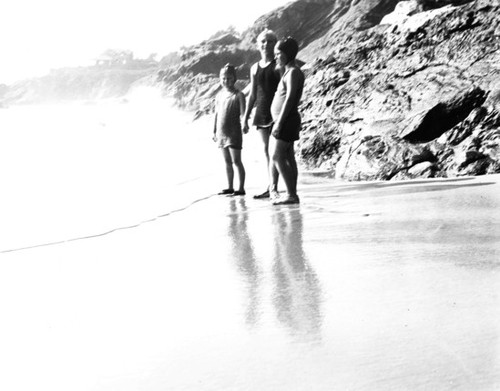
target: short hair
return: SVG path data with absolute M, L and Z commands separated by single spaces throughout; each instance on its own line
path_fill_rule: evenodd
M 287 57 L 287 63 L 291 61 L 295 60 L 296 56 L 298 52 L 298 44 L 297 42 L 294 38 L 290 37 L 285 38 L 285 39 L 278 41 L 275 48 L 283 52 Z
M 273 38 L 274 42 L 277 42 L 277 36 L 275 32 L 274 31 L 267 28 L 266 27 L 257 37 L 257 42 L 259 42 L 262 38 L 267 37 Z
M 225 65 L 221 68 L 220 72 L 220 76 L 224 75 L 222 74 L 227 74 L 231 76 L 233 76 L 235 81 L 237 80 L 236 70 L 235 66 L 229 63 Z

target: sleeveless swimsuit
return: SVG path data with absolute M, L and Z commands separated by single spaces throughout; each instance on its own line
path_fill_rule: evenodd
M 299 135 L 301 128 L 301 117 L 298 111 L 298 106 L 302 93 L 304 82 L 304 74 L 299 70 L 301 76 L 299 82 L 298 90 L 296 96 L 296 101 L 294 102 L 290 111 L 286 117 L 279 132 L 272 132 L 273 136 L 278 139 L 289 142 L 294 141 L 299 139 Z M 274 97 L 271 108 L 272 116 L 274 121 L 277 120 L 286 99 L 286 86 L 284 82 L 285 75 L 291 70 L 287 70 L 283 75 L 279 83 L 278 88 Z
M 259 127 L 267 127 L 271 126 L 273 121 L 271 116 L 270 107 L 278 85 L 280 79 L 278 71 L 276 68 L 276 61 L 274 60 L 265 67 L 263 69 L 258 62 L 255 77 L 257 85 L 257 90 L 253 125 Z

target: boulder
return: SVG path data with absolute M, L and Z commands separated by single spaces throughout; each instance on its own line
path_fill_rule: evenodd
M 336 36 L 336 43 L 325 57 L 317 60 L 307 70 L 306 86 L 302 107 L 305 121 L 301 148 L 310 152 L 308 142 L 319 139 L 318 133 L 331 134 L 331 127 L 325 128 L 325 124 L 336 124 L 330 141 L 336 147 L 330 150 L 326 141 L 322 141 L 326 152 L 315 157 L 309 152 L 302 161 L 309 169 L 329 163 L 337 177 L 350 180 L 407 178 L 417 175 L 449 176 L 462 175 L 467 172 L 486 173 L 496 172 L 500 158 L 498 154 L 498 116 L 500 68 L 500 42 L 494 34 L 498 30 L 500 6 L 497 1 L 486 1 L 472 2 L 447 2 L 445 7 L 435 9 L 428 5 L 419 7 L 415 3 L 405 11 L 403 20 L 376 26 L 362 31 Z M 473 140 L 483 157 L 473 160 L 460 158 L 456 148 L 462 148 Z M 412 156 L 419 156 L 425 149 L 435 157 L 416 164 L 410 161 Z M 348 72 L 349 78 L 337 84 L 339 72 Z
M 479 108 L 486 99 L 486 92 L 478 88 L 462 93 L 460 93 L 451 100 L 438 103 L 428 110 L 417 114 L 413 120 L 412 125 L 406 128 L 401 132 L 400 137 L 411 142 L 428 142 L 438 138 L 445 132 L 466 119 L 473 110 Z M 474 119 L 480 116 L 481 110 L 476 110 L 469 121 L 476 122 Z
M 300 109 L 303 119 L 303 128 L 297 149 L 301 165 L 308 169 L 330 170 L 335 177 L 350 180 L 387 180 L 489 173 L 498 171 L 500 159 L 499 153 L 500 49 L 499 0 L 411 0 L 400 2 L 396 0 L 297 0 L 263 16 L 236 41 L 232 32 L 222 33 L 203 43 L 186 49 L 181 62 L 175 69 L 164 73 L 168 92 L 177 98 L 179 105 L 197 111 L 197 116 L 212 112 L 213 96 L 218 90 L 217 72 L 228 61 L 239 67 L 241 90 L 247 86 L 249 66 L 259 58 L 254 39 L 265 28 L 274 29 L 279 37 L 291 35 L 300 42 L 299 60 L 305 61 L 306 82 Z

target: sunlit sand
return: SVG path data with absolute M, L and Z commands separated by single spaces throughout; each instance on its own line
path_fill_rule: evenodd
M 198 176 L 161 180 L 166 168 L 153 164 L 161 162 L 162 150 L 172 152 L 171 138 L 160 132 L 143 130 L 136 135 L 128 129 L 119 140 L 114 133 L 75 133 L 49 152 L 50 142 L 41 138 L 42 153 L 32 144 L 32 155 L 49 157 L 2 173 L 10 206 L 4 204 L 0 250 L 0 368 L 0 389 L 7 390 L 315 390 L 495 390 L 500 388 L 500 300 L 499 296 L 500 212 L 500 176 L 368 183 L 343 183 L 304 173 L 300 178 L 301 205 L 276 207 L 250 196 L 261 189 L 260 158 L 247 149 L 249 184 L 246 197 L 213 196 L 223 179 L 221 159 L 215 151 Z M 52 159 L 77 138 L 87 147 L 82 151 L 76 145 L 64 168 Z M 39 175 L 49 164 L 60 171 L 46 175 L 37 194 L 30 167 Z M 79 164 L 80 155 L 89 155 L 89 164 Z M 99 150 L 91 146 L 101 140 Z

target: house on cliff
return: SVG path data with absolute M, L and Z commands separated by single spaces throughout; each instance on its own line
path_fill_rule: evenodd
M 133 62 L 134 58 L 133 52 L 129 50 L 118 50 L 108 49 L 96 58 L 95 59 L 95 66 L 104 68 L 108 67 L 121 66 L 127 65 Z

